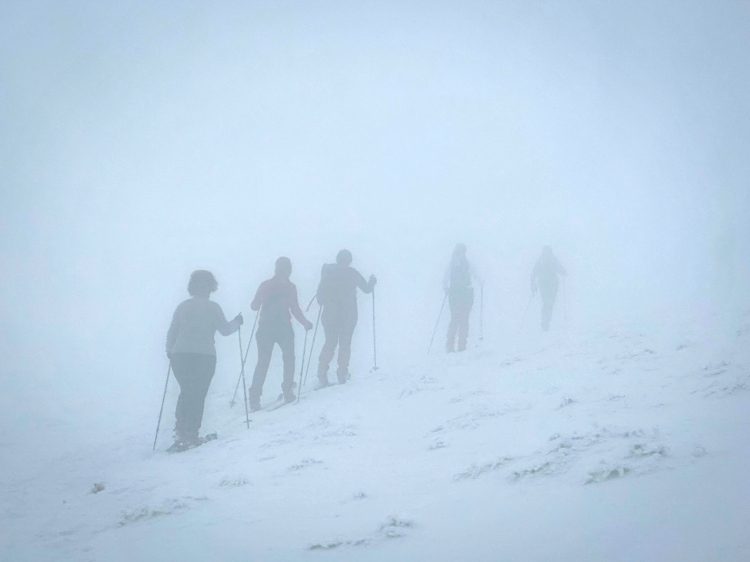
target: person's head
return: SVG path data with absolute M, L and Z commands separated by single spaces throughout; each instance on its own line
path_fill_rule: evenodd
M 337 264 L 339 264 L 347 266 L 351 264 L 352 260 L 352 255 L 350 251 L 345 249 L 338 252 L 336 259 Z
M 466 248 L 465 244 L 461 243 L 457 243 L 453 251 L 453 255 L 454 257 L 465 256 L 466 252 Z
M 542 255 L 546 258 L 552 257 L 553 253 L 552 249 L 550 245 L 544 245 L 542 249 Z
M 292 270 L 292 265 L 291 260 L 287 257 L 279 257 L 275 263 L 275 273 L 277 276 L 290 277 Z
M 196 297 L 207 297 L 218 288 L 218 284 L 214 276 L 210 271 L 202 270 L 196 270 L 191 274 L 188 286 L 188 291 L 191 296 Z

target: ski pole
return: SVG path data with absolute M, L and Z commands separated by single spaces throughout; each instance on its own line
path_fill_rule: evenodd
M 427 353 L 429 354 L 431 350 L 431 348 L 433 344 L 434 339 L 444 307 L 446 301 L 448 297 L 448 294 L 446 293 L 443 301 L 441 306 L 437 321 L 432 335 Z
M 301 391 L 301 385 L 304 367 L 305 363 L 305 359 L 308 336 L 309 331 L 305 329 L 305 335 L 303 349 L 301 364 L 300 373 L 300 387 L 298 391 L 297 404 L 299 404 L 300 397 Z
M 152 450 L 155 450 L 162 417 L 163 409 L 165 401 L 167 390 L 170 372 L 171 372 L 171 361 L 170 361 L 167 374 L 163 395 L 160 411 L 158 419 L 154 441 Z
M 480 330 L 479 341 L 481 342 L 483 339 L 483 282 L 480 286 Z
M 247 400 L 247 396 L 245 376 L 245 369 L 244 371 L 245 362 L 242 356 L 243 354 L 243 349 L 241 335 L 241 325 L 238 329 L 238 335 L 239 347 L 241 362 L 241 377 L 243 385 L 243 401 L 245 405 L 246 415 L 246 425 L 249 430 L 249 416 Z M 248 345 L 248 349 L 249 349 L 252 339 L 252 337 Z
M 520 337 L 525 321 L 531 302 L 534 296 L 534 293 L 532 293 L 524 313 L 518 335 L 518 337 Z
M 316 322 L 311 345 L 311 349 L 305 372 L 304 378 L 301 382 L 299 393 L 301 393 L 303 387 L 306 381 L 308 375 L 311 362 L 314 350 L 314 346 L 317 334 L 321 316 L 322 311 L 322 307 L 323 306 L 319 307 L 319 311 Z
M 376 326 L 375 303 L 375 290 L 373 286 L 372 297 L 372 310 L 373 332 L 373 345 L 374 363 L 373 372 L 378 370 L 377 362 L 376 339 Z
M 236 402 L 236 394 L 237 394 L 239 385 L 243 377 L 244 367 L 249 350 L 252 343 L 253 336 L 256 328 L 260 311 L 257 312 L 256 315 L 249 342 L 243 358 L 242 350 L 240 350 L 241 366 L 241 371 L 237 381 L 235 390 L 233 396 L 232 400 L 230 402 L 230 407 L 233 407 Z

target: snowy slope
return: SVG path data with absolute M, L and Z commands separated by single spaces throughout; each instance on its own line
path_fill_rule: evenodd
M 350 384 L 304 394 L 300 405 L 255 414 L 247 431 L 241 404 L 229 409 L 232 387 L 224 381 L 209 395 L 203 431 L 218 430 L 219 440 L 179 455 L 167 455 L 176 388 L 170 392 L 158 452 L 149 451 L 153 419 L 101 443 L 73 449 L 2 483 L 2 544 L 3 560 L 489 560 L 750 560 L 750 486 L 745 474 L 750 458 L 750 316 L 742 328 L 722 337 L 700 322 L 686 322 L 668 336 L 611 327 L 597 331 L 559 331 L 525 340 L 518 349 L 499 351 L 486 341 L 463 354 L 437 353 L 406 366 L 387 365 L 375 373 L 357 373 Z M 270 401 L 278 391 L 270 379 L 263 401 Z M 92 487 L 101 481 L 105 489 L 92 494 Z

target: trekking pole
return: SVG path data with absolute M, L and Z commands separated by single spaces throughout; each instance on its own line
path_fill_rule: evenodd
M 311 349 L 305 372 L 304 378 L 301 382 L 299 393 L 301 393 L 303 387 L 306 381 L 308 375 L 311 362 L 314 350 L 314 346 L 317 334 L 321 316 L 322 311 L 322 307 L 323 306 L 319 307 L 319 311 L 316 322 L 311 345 Z
M 518 335 L 518 337 L 520 337 L 525 321 L 531 302 L 534 296 L 534 293 L 532 293 L 524 313 Z
M 152 451 L 155 450 L 163 411 L 167 390 L 170 372 L 171 372 L 171 359 L 170 361 L 166 379 L 165 384 L 161 406 L 157 424 L 155 436 Z
M 315 300 L 317 296 L 317 292 L 312 298 L 305 310 L 305 312 L 309 311 L 309 310 L 311 306 Z
M 241 371 L 237 381 L 235 390 L 233 396 L 232 400 L 230 402 L 230 407 L 233 407 L 236 402 L 236 394 L 237 394 L 239 385 L 243 377 L 244 367 L 249 350 L 252 344 L 252 340 L 257 324 L 260 310 L 256 315 L 250 338 L 248 345 L 243 358 L 242 350 L 240 350 L 241 366 Z
M 437 321 L 432 335 L 427 353 L 429 354 L 431 350 L 431 348 L 433 344 L 434 339 L 444 307 L 446 301 L 448 297 L 448 296 L 447 292 L 442 303 Z
M 481 342 L 483 339 L 483 282 L 480 286 L 480 330 L 479 341 Z
M 245 405 L 246 415 L 246 425 L 249 430 L 249 416 L 247 400 L 247 396 L 245 376 L 244 365 L 245 367 L 245 362 L 243 358 L 243 349 L 241 335 L 241 325 L 238 329 L 238 335 L 239 347 L 241 362 L 241 377 L 243 384 L 243 401 Z M 252 337 L 248 345 L 248 349 L 249 349 L 252 339 Z
M 373 286 L 372 297 L 372 310 L 373 332 L 373 347 L 374 361 L 373 372 L 378 370 L 377 362 L 376 339 L 376 326 L 375 303 L 375 290 Z
M 305 329 L 305 335 L 303 349 L 301 364 L 300 373 L 300 387 L 298 391 L 297 402 L 295 403 L 299 404 L 300 397 L 301 391 L 301 385 L 304 367 L 305 362 L 306 348 L 308 339 L 308 335 L 309 331 Z

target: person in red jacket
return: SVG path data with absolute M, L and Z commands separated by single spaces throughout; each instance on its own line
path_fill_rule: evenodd
M 294 333 L 291 323 L 292 314 L 308 331 L 314 326 L 305 317 L 299 305 L 296 286 L 289 280 L 293 267 L 288 257 L 281 257 L 276 260 L 274 276 L 260 284 L 250 309 L 260 312 L 257 335 L 258 359 L 248 397 L 251 410 L 256 411 L 260 409 L 260 399 L 270 362 L 274 345 L 278 344 L 282 351 L 283 365 L 283 377 L 282 388 L 284 400 L 289 403 L 295 399 L 293 388 L 295 368 Z
M 372 293 L 377 282 L 376 277 L 372 274 L 367 282 L 357 270 L 351 267 L 352 255 L 348 250 L 341 250 L 337 255 L 336 264 L 325 264 L 322 269 L 320 282 L 317 293 L 317 300 L 322 309 L 321 318 L 325 334 L 325 343 L 319 356 L 318 375 L 318 389 L 328 385 L 328 370 L 338 345 L 338 362 L 337 377 L 339 384 L 344 384 L 347 380 L 352 338 L 358 320 L 357 301 L 357 287 L 365 293 Z

